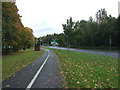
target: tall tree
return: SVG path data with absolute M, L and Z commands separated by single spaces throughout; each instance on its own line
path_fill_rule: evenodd
M 99 10 L 96 14 L 96 18 L 98 23 L 105 22 L 107 21 L 107 11 L 104 9 Z
M 2 47 L 3 53 L 9 53 L 9 51 L 16 51 L 22 49 L 24 45 L 23 42 L 28 44 L 29 42 L 29 46 L 32 42 L 31 41 L 33 37 L 31 29 L 25 28 L 24 27 L 22 23 L 21 22 L 20 15 L 18 14 L 18 10 L 16 5 L 14 4 L 16 3 L 7 2 L 3 2 L 2 5 Z M 24 40 L 23 38 L 24 36 Z
M 74 27 L 74 21 L 73 23 L 72 18 L 71 16 L 69 20 L 68 18 L 66 24 L 62 24 L 64 30 L 65 36 L 66 34 L 66 40 L 69 47 L 72 43 L 73 39 L 72 35 L 73 37 Z
M 9 50 L 9 49 L 18 50 L 18 44 L 21 39 L 20 36 L 22 29 L 23 31 L 23 26 L 21 22 L 20 23 L 20 18 L 18 17 L 20 17 L 18 13 L 17 14 L 18 10 L 15 4 L 10 2 L 3 2 L 2 5 L 2 24 L 3 22 L 2 27 L 3 27 L 2 30 L 2 39 L 3 45 L 2 43 L 3 49 L 3 53 L 6 52 L 10 51 Z M 20 48 L 20 45 L 19 46 Z

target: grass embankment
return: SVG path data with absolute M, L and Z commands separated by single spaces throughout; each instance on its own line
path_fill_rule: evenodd
M 21 51 L 13 53 L 9 55 L 3 55 L 2 60 L 3 58 L 2 63 L 2 80 L 4 80 L 10 76 L 14 74 L 21 69 L 35 60 L 43 54 L 45 52 L 43 50 L 39 51 L 33 51 L 32 49 L 28 49 L 25 51 Z
M 111 47 L 111 49 L 110 51 L 110 47 L 82 47 L 81 45 L 81 48 L 77 48 L 77 49 L 81 49 L 92 50 L 96 50 L 109 52 L 118 52 L 118 47 Z
M 118 86 L 118 63 L 117 58 L 113 58 L 105 56 L 95 55 L 87 53 L 78 52 L 72 51 L 60 50 L 54 49 L 50 49 L 52 50 L 56 53 L 60 62 L 60 65 L 63 71 L 64 72 L 62 72 L 69 88 L 77 88 L 81 87 L 84 88 L 117 88 Z

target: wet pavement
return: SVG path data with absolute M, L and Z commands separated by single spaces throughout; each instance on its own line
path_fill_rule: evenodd
M 31 88 L 31 89 L 34 88 L 61 88 L 63 85 L 63 81 L 62 76 L 61 76 L 58 62 L 56 58 L 56 55 L 51 51 L 49 51 L 50 53 L 50 55 L 48 59 L 43 68 L 36 79 Z M 37 60 L 30 64 L 26 67 L 19 71 L 14 75 L 13 75 L 4 81 L 2 83 L 2 87 L 5 88 L 23 88 L 25 89 L 29 84 L 35 75 L 38 70 L 41 66 L 48 55 L 48 51 L 46 51 L 45 51 L 44 55 L 37 59 Z
M 58 47 L 48 46 L 48 48 L 60 49 L 65 50 L 77 51 L 82 52 L 89 53 L 97 55 L 109 56 L 110 57 L 116 58 L 120 58 L 119 55 L 119 53 L 115 52 L 108 52 L 96 50 L 90 50 L 78 49 L 68 48 Z

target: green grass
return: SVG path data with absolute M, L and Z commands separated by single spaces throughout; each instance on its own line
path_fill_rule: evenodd
M 60 50 L 54 49 L 50 49 L 52 50 L 56 53 L 60 62 L 60 65 L 62 69 L 62 71 L 61 73 L 65 76 L 63 76 L 66 81 L 69 88 L 80 88 L 78 87 L 87 88 L 118 88 L 118 63 L 117 58 L 113 58 L 105 56 L 95 55 L 87 53 L 78 52 L 72 51 Z
M 3 55 L 2 60 L 2 80 L 4 80 L 10 76 L 14 74 L 18 71 L 32 62 L 42 55 L 44 52 L 43 50 L 39 51 L 33 51 L 32 49 L 28 49 L 25 51 L 21 51 L 17 52 L 7 55 Z
M 80 46 L 82 47 L 77 49 L 81 49 L 92 50 L 94 50 L 104 51 L 108 52 L 118 52 L 118 47 L 111 47 L 111 51 L 110 51 L 110 47 L 84 47 Z

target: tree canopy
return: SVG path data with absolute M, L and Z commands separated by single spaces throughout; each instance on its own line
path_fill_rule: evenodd
M 32 30 L 32 29 L 26 27 L 25 28 L 21 22 L 20 16 L 21 17 L 18 13 L 18 10 L 15 4 L 10 2 L 3 2 L 2 5 L 2 49 L 3 53 L 9 53 L 11 51 L 15 51 L 25 48 L 30 47 L 32 45 L 34 36 L 33 37 Z
M 76 21 L 73 21 L 72 17 L 71 17 L 68 19 L 67 19 L 65 24 L 62 24 L 63 29 L 64 33 L 60 34 L 56 34 L 44 36 L 43 39 L 44 37 L 43 41 L 45 41 L 49 39 L 54 39 L 58 40 L 59 46 L 66 46 L 79 48 L 83 46 L 94 47 L 109 47 L 110 39 L 111 36 L 112 46 L 113 47 L 118 47 L 118 36 L 120 35 L 120 31 L 118 29 L 118 25 L 117 27 L 119 20 L 119 18 L 112 17 L 111 15 L 107 15 L 107 11 L 104 9 L 100 9 L 102 10 L 98 10 L 98 12 L 96 14 L 96 18 L 94 19 L 90 16 L 89 20 L 88 21 L 84 20 L 78 21 L 80 20 Z

